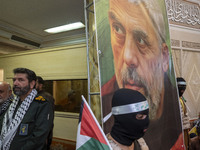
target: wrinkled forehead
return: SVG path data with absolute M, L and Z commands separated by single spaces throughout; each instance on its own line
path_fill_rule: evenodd
M 151 17 L 149 13 L 149 11 L 146 7 L 144 3 L 140 2 L 134 3 L 127 0 L 111 0 L 110 3 L 109 14 L 109 18 L 113 20 L 117 21 L 123 24 L 130 24 L 128 25 L 142 23 L 144 26 L 148 24 L 149 27 L 151 24 L 151 27 L 155 25 L 153 23 Z
M 27 74 L 25 73 L 16 73 L 15 75 L 14 73 L 14 78 L 12 79 L 20 79 L 18 78 L 24 79 L 28 79 Z
M 0 82 L 0 89 L 4 89 L 8 88 L 9 85 L 5 82 Z
M 162 11 L 161 4 L 159 4 L 159 0 L 110 0 L 109 13 L 112 14 L 113 14 L 113 18 L 116 20 L 118 20 L 121 18 L 123 18 L 123 22 L 130 22 L 130 20 L 135 20 L 133 21 L 139 22 L 143 24 L 142 26 L 148 25 L 146 26 L 153 28 L 157 36 L 160 40 L 160 42 L 165 42 L 166 36 L 166 32 L 164 18 Z
M 136 7 L 140 6 L 141 10 L 142 8 L 144 12 L 144 8 L 146 8 L 146 3 L 142 1 L 130 0 L 110 0 L 110 8 L 119 8 L 125 10 L 126 12 L 130 12 L 130 15 L 132 11 L 136 11 L 134 9 L 134 7 Z
M 3 84 L 0 84 L 0 90 L 3 90 L 5 87 Z
M 8 87 L 7 85 L 0 85 L 0 91 L 3 92 L 7 91 Z

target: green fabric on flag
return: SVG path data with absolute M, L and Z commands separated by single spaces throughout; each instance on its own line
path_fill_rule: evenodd
M 79 148 L 76 150 L 110 150 L 108 145 L 101 143 L 97 140 L 93 138 L 92 138 L 85 143 Z

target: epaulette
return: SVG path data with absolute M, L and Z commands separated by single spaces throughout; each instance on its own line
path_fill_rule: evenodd
M 37 96 L 35 99 L 35 100 L 40 101 L 46 101 L 46 99 L 42 96 Z

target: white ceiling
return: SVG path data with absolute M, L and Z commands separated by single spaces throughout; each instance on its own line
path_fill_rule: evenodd
M 75 42 L 69 40 L 74 39 L 81 41 L 85 41 L 85 28 L 81 29 L 62 33 L 58 34 L 51 34 L 44 32 L 44 28 L 45 29 L 70 23 L 72 23 L 77 21 L 81 21 L 85 24 L 84 13 L 84 0 L 0 0 L 0 55 L 18 51 L 39 48 L 34 46 L 33 46 L 19 42 L 17 42 L 11 39 L 12 35 L 16 35 L 17 36 L 40 44 L 40 48 L 51 46 L 63 45 L 67 43 L 71 43 Z M 196 3 L 200 5 L 200 0 L 186 0 L 188 1 Z M 17 48 L 13 46 L 19 46 Z
M 48 43 L 49 41 L 53 41 L 67 37 L 72 36 L 85 34 L 85 28 L 81 29 L 53 35 L 48 33 L 44 32 L 44 29 L 50 28 L 66 24 L 75 22 L 80 21 L 84 23 L 85 22 L 84 15 L 84 0 L 0 0 L 0 44 L 4 43 L 13 44 L 13 41 L 10 39 L 12 35 L 15 35 L 25 39 L 30 40 L 39 44 L 43 47 L 45 47 L 45 43 Z M 28 48 L 30 47 L 25 47 Z

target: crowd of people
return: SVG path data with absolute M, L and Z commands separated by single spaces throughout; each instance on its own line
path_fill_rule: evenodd
M 14 75 L 13 80 L 13 89 L 12 91 L 10 83 L 3 81 L 0 82 L 0 146 L 2 150 L 14 150 L 18 149 L 35 150 L 49 150 L 52 141 L 54 113 L 54 99 L 52 95 L 43 90 L 44 81 L 41 76 L 36 76 L 35 72 L 26 68 L 17 68 L 13 70 Z M 108 140 L 114 150 L 121 149 L 148 150 L 149 148 L 143 137 L 147 130 L 150 122 L 149 117 L 149 105 L 145 96 L 139 92 L 131 89 L 122 88 L 115 91 L 112 100 L 112 114 L 114 118 L 114 123 L 111 130 L 107 135 Z M 194 126 L 196 132 L 188 132 L 191 128 L 186 106 L 186 101 L 183 96 L 186 89 L 186 81 L 180 77 L 177 80 L 177 84 L 180 101 L 182 119 L 184 143 L 186 150 L 200 150 L 200 121 L 197 121 Z
M 26 68 L 17 68 L 13 70 L 14 75 L 13 78 L 13 87 L 12 89 L 10 83 L 4 81 L 0 81 L 0 150 L 14 150 L 18 149 L 22 150 L 49 150 L 52 140 L 53 133 L 54 107 L 54 99 L 52 95 L 43 90 L 44 81 L 41 76 L 36 76 L 35 72 Z M 124 88 L 120 88 L 114 92 L 112 99 L 112 114 L 114 118 L 114 123 L 111 130 L 107 135 L 108 140 L 114 150 L 121 149 L 147 150 L 150 148 L 143 137 L 148 129 L 150 123 L 149 110 L 149 103 L 146 97 L 140 92 L 132 89 Z M 200 150 L 200 120 L 194 125 L 195 131 L 193 134 L 188 132 L 191 128 L 189 118 L 187 112 L 186 101 L 183 95 L 186 89 L 186 82 L 183 78 L 179 77 L 177 79 L 177 84 L 180 101 L 182 119 L 182 123 L 184 142 L 184 146 L 186 150 Z
M 3 150 L 49 150 L 52 140 L 54 113 L 54 100 L 52 96 L 48 93 L 42 90 L 43 80 L 40 76 L 36 76 L 35 72 L 29 69 L 25 68 L 17 68 L 13 70 L 14 75 L 13 80 L 13 90 L 11 89 L 11 85 L 7 82 L 4 81 L 0 82 L 0 149 Z

